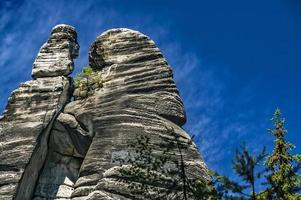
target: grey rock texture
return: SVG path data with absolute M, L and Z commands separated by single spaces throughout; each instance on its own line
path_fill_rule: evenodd
M 53 124 L 56 117 L 70 99 L 70 80 L 66 75 L 72 71 L 62 73 L 65 70 L 53 70 L 53 68 L 59 68 L 73 70 L 73 65 L 72 58 L 74 57 L 70 46 L 67 54 L 62 46 L 62 41 L 59 36 L 63 36 L 67 30 L 75 30 L 68 25 L 58 25 L 53 30 L 49 40 L 42 48 L 34 65 L 33 70 L 33 76 L 36 80 L 31 80 L 21 84 L 11 95 L 9 98 L 7 106 L 0 120 L 0 198 L 1 199 L 30 199 L 35 188 L 35 183 L 38 178 L 48 152 L 48 139 Z M 52 65 L 51 58 L 55 55 L 65 55 L 53 59 L 59 60 L 56 65 Z M 73 35 L 72 41 L 76 44 L 76 35 Z M 52 69 L 47 70 L 46 66 Z M 78 50 L 74 48 L 74 53 Z M 45 61 L 49 58 L 49 63 Z M 51 46 L 51 50 L 47 46 Z M 42 57 L 45 62 L 42 62 Z
M 169 140 L 173 139 L 172 135 L 168 134 L 168 129 L 173 129 L 182 141 L 188 141 L 190 137 L 181 127 L 186 121 L 183 105 L 174 81 L 171 69 L 162 54 L 153 41 L 141 33 L 127 29 L 112 29 L 100 35 L 92 45 L 89 57 L 91 67 L 101 72 L 103 80 L 103 88 L 97 91 L 91 96 L 86 99 L 71 102 L 65 107 L 64 112 L 73 115 L 94 134 L 90 147 L 85 157 L 79 172 L 79 177 L 75 184 L 72 199 L 76 200 L 85 199 L 136 199 L 131 194 L 126 184 L 121 184 L 117 177 L 119 173 L 109 173 L 119 164 L 112 162 L 114 155 L 129 151 L 128 147 L 139 135 L 144 134 L 151 138 L 151 144 L 155 151 L 162 152 L 161 146 Z M 192 144 L 190 148 L 183 152 L 185 161 L 191 163 L 191 170 L 197 175 L 207 177 L 207 169 L 198 152 L 196 146 Z
M 60 113 L 53 126 L 50 135 L 48 145 L 48 154 L 42 171 L 39 177 L 34 194 L 33 199 L 37 200 L 40 199 L 70 199 L 73 189 L 74 184 L 78 177 L 80 166 L 91 142 L 91 137 L 88 132 L 83 129 L 72 115 Z
M 84 99 L 69 101 L 72 97 L 71 92 L 72 85 L 69 76 L 73 69 L 73 60 L 78 54 L 78 46 L 75 29 L 67 25 L 57 25 L 52 31 L 50 38 L 42 47 L 35 61 L 32 74 L 34 79 L 23 84 L 12 93 L 5 111 L 0 121 L 0 199 L 47 200 L 51 199 L 96 200 L 105 200 L 148 199 L 133 194 L 127 184 L 119 181 L 122 176 L 120 169 L 128 170 L 131 164 L 115 162 L 115 156 L 128 156 L 131 152 L 128 146 L 141 135 L 146 135 L 151 139 L 149 144 L 158 155 L 163 153 L 162 147 L 175 138 L 170 132 L 171 129 L 181 142 L 190 142 L 190 137 L 181 127 L 186 121 L 184 107 L 173 79 L 172 71 L 161 52 L 150 38 L 136 31 L 125 29 L 112 29 L 100 35 L 92 45 L 89 54 L 89 65 L 99 73 L 103 80 L 103 87 Z M 202 177 L 208 180 L 208 171 L 195 145 L 191 143 L 189 147 L 183 151 L 184 160 L 189 166 L 188 171 L 195 177 Z M 180 160 L 175 146 L 170 149 L 175 153 L 173 160 Z
M 32 76 L 34 78 L 46 77 L 61 76 L 66 76 L 72 73 L 74 66 L 73 61 L 78 55 L 79 46 L 77 42 L 77 34 L 75 30 L 72 26 L 66 25 L 56 25 L 53 29 L 50 37 L 46 43 L 42 46 L 35 61 L 33 65 Z

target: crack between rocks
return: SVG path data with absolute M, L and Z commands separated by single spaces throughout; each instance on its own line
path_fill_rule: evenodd
M 53 150 L 53 152 L 58 154 L 62 156 L 75 158 L 78 159 L 83 159 L 83 157 L 79 157 L 75 155 L 70 155 L 61 153 L 55 150 Z
M 34 195 L 38 182 L 41 173 L 44 168 L 49 150 L 49 138 L 55 121 L 59 115 L 63 110 L 72 97 L 72 93 L 68 91 L 72 85 L 71 81 L 69 79 L 68 83 L 69 87 L 67 91 L 67 95 L 66 102 L 62 102 L 64 105 L 60 106 L 62 96 L 63 96 L 64 89 L 63 88 L 62 93 L 59 97 L 57 103 L 58 104 L 56 108 L 57 110 L 47 125 L 43 129 L 38 136 L 37 141 L 38 141 L 29 160 L 30 161 L 26 164 L 15 193 L 12 200 L 31 200 Z M 35 162 L 42 162 L 37 160 L 42 156 L 42 161 L 43 163 L 38 170 L 36 177 L 34 177 L 30 171 L 36 166 Z M 34 184 L 34 188 L 33 186 L 31 190 L 27 189 L 30 188 L 26 183 L 33 178 L 32 182 L 30 181 L 31 184 Z M 43 123 L 45 123 L 46 117 L 50 109 L 47 110 L 43 119 Z M 46 149 L 43 156 L 43 150 L 43 145 L 46 145 Z M 63 82 L 61 87 L 64 88 Z M 65 77 L 68 78 L 70 77 Z
M 86 136 L 81 134 L 79 136 L 71 134 L 80 134 L 80 132 L 77 132 L 76 129 L 73 129 L 62 123 L 56 120 L 59 115 L 59 114 L 64 113 L 63 110 L 65 106 L 69 103 L 73 96 L 71 92 L 70 91 L 68 97 L 67 101 L 61 109 L 59 105 L 58 106 L 59 110 L 54 117 L 49 125 L 51 127 L 49 132 L 47 136 L 46 134 L 47 140 L 47 152 L 41 168 L 38 175 L 37 180 L 36 180 L 34 189 L 32 192 L 31 198 L 32 197 L 38 196 L 34 194 L 39 183 L 39 179 L 47 162 L 47 158 L 49 153 L 51 151 L 62 156 L 64 156 L 83 160 L 86 153 L 89 148 L 92 141 L 92 138 L 88 135 Z M 49 139 L 51 135 L 53 130 L 56 130 L 60 132 L 66 132 L 66 134 L 68 134 L 71 139 L 74 146 L 73 152 L 77 151 L 76 152 L 83 155 L 84 156 L 80 157 L 75 155 L 70 155 L 59 152 L 53 149 L 49 146 Z M 87 150 L 84 152 L 78 152 L 81 151 L 76 148 L 81 145 L 77 142 L 76 137 L 83 137 L 87 139 L 86 142 L 84 140 L 83 143 L 87 143 L 86 147 L 83 148 Z M 76 119 L 74 115 L 69 113 L 67 113 L 73 116 L 77 122 L 79 128 L 86 132 L 90 132 L 88 131 L 86 126 Z M 56 121 L 62 125 L 65 129 L 65 131 L 57 130 L 59 129 L 55 128 L 54 124 Z M 65 185 L 74 189 L 74 186 L 68 185 L 64 183 L 60 185 Z M 72 87 L 72 81 L 69 81 L 70 87 Z M 45 138 L 45 133 L 43 133 L 43 134 Z M 60 98 L 59 101 L 57 102 L 60 102 Z M 18 200 L 20 199 L 15 199 Z
M 67 114 L 72 115 L 75 119 L 80 127 L 80 128 L 89 133 L 90 131 L 87 127 L 87 126 L 83 124 L 80 120 L 79 121 L 73 113 L 68 113 L 70 112 L 66 113 Z M 64 124 L 63 126 L 65 127 Z
M 46 158 L 47 157 L 47 153 L 45 153 L 45 157 L 42 162 L 43 162 L 42 166 L 36 171 L 38 171 L 37 176 L 35 180 L 32 180 L 34 185 L 35 185 L 32 190 L 33 191 L 28 191 L 28 186 L 26 183 L 29 179 L 33 177 L 29 170 L 31 170 L 31 168 L 36 167 L 33 162 L 36 162 L 36 157 L 38 153 L 41 153 L 39 148 L 41 148 L 43 144 L 41 144 L 46 142 L 47 147 L 46 148 L 46 152 L 48 152 L 49 138 L 54 122 L 59 114 L 60 114 L 62 109 L 58 111 L 57 111 L 46 127 L 42 130 L 37 139 L 39 141 L 34 149 L 34 150 L 28 164 L 25 167 L 25 169 L 20 180 L 15 194 L 13 198 L 15 200 L 27 200 L 31 199 L 33 195 L 37 185 L 37 182 L 39 178 L 41 172 L 44 167 Z M 41 140 L 45 140 L 44 142 Z

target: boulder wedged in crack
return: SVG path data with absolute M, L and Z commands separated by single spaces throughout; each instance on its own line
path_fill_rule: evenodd
M 186 121 L 184 107 L 173 79 L 172 71 L 160 51 L 152 40 L 139 32 L 127 29 L 112 29 L 99 36 L 91 47 L 89 57 L 90 66 L 102 74 L 103 82 L 103 88 L 97 91 L 86 99 L 74 101 L 66 105 L 64 112 L 74 115 L 79 122 L 93 131 L 94 137 L 80 169 L 78 179 L 75 184 L 72 199 L 76 200 L 85 199 L 132 199 L 137 197 L 132 195 L 127 184 L 123 185 L 116 179 L 117 175 L 111 176 L 106 176 L 107 172 L 120 164 L 113 162 L 114 155 L 129 152 L 129 144 L 137 139 L 138 135 L 146 135 L 150 137 L 152 147 L 155 151 L 162 152 L 162 145 L 174 137 L 169 134 L 168 129 L 173 129 L 176 135 L 183 141 L 189 141 L 190 137 L 181 127 Z M 184 161 L 192 166 L 195 176 L 208 178 L 207 167 L 201 158 L 195 145 L 191 143 L 190 147 L 183 151 Z M 171 150 L 176 152 L 176 146 Z
M 47 157 L 42 171 L 37 182 L 33 198 L 34 200 L 47 199 L 70 199 L 73 189 L 74 184 L 78 177 L 79 170 L 83 159 L 88 149 L 91 142 L 91 136 L 79 125 L 74 116 L 61 112 L 55 121 L 50 134 Z
M 57 25 L 53 30 L 49 40 L 42 47 L 34 64 L 32 74 L 35 80 L 31 80 L 21 84 L 17 89 L 12 92 L 5 110 L 0 120 L 0 195 L 1 199 L 18 199 L 27 200 L 31 199 L 36 185 L 35 184 L 38 178 L 48 151 L 48 139 L 53 124 L 56 117 L 70 99 L 70 78 L 66 77 L 73 71 L 73 59 L 77 56 L 78 47 L 74 28 L 67 25 Z

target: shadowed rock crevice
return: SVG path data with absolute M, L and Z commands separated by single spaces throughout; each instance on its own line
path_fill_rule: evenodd
M 55 199 L 59 198 L 70 199 L 73 189 L 74 184 L 78 177 L 79 169 L 91 142 L 91 138 L 85 130 L 84 131 L 73 116 L 68 114 L 60 113 L 53 126 L 50 135 L 48 147 L 48 152 L 46 160 L 35 189 L 34 198 L 35 200 L 42 199 Z

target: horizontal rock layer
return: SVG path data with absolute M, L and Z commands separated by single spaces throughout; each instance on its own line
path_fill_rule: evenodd
M 58 25 L 53 28 L 50 38 L 48 40 L 41 48 L 36 59 L 35 60 L 33 66 L 32 77 L 34 78 L 56 76 L 62 76 L 62 75 L 66 76 L 72 73 L 74 67 L 73 61 L 78 55 L 79 46 L 77 42 L 77 34 L 74 28 L 68 25 Z
M 12 92 L 5 110 L 0 120 L 0 199 L 6 199 L 27 200 L 31 199 L 48 153 L 48 140 L 55 120 L 65 105 L 70 100 L 71 94 L 71 80 L 67 75 L 71 73 L 73 69 L 73 63 L 72 59 L 76 56 L 78 49 L 76 38 L 76 33 L 73 27 L 66 25 L 59 25 L 54 28 L 48 41 L 42 47 L 34 64 L 32 74 L 35 80 L 31 80 L 21 84 L 17 89 Z
M 120 164 L 113 162 L 113 157 L 120 152 L 129 152 L 129 145 L 141 135 L 147 135 L 151 140 L 152 149 L 162 153 L 162 146 L 170 140 L 174 140 L 174 136 L 169 134 L 168 130 L 172 129 L 179 136 L 181 141 L 187 141 L 191 139 L 186 132 L 180 128 L 185 122 L 185 114 L 182 102 L 172 76 L 172 71 L 160 51 L 148 37 L 138 32 L 127 29 L 112 29 L 99 36 L 90 49 L 90 66 L 102 74 L 104 88 L 97 91 L 91 96 L 86 99 L 71 102 L 65 107 L 64 112 L 74 115 L 78 121 L 85 125 L 94 135 L 91 145 L 85 157 L 79 173 L 79 178 L 75 184 L 72 199 L 76 200 L 83 199 L 134 199 L 127 184 L 121 185 L 119 179 L 104 176 L 107 172 Z M 207 169 L 204 163 L 200 158 L 196 146 L 193 144 L 183 152 L 185 162 L 190 163 L 196 176 L 207 177 Z M 175 145 L 172 153 L 178 153 Z
M 43 159 L 45 159 L 47 152 L 47 138 L 51 128 L 51 123 L 56 115 L 63 107 L 68 100 L 69 81 L 67 77 L 59 76 L 61 77 L 41 78 L 24 83 L 10 95 L 9 101 L 3 116 L 0 122 L 0 135 L 1 139 L 0 144 L 0 193 L 1 199 L 10 199 L 17 194 L 17 184 L 20 183 L 19 188 L 20 194 L 25 195 L 20 199 L 29 199 L 35 186 L 34 184 L 43 165 Z M 20 181 L 23 176 L 23 185 Z
M 48 41 L 42 46 L 33 66 L 32 75 L 34 79 L 23 84 L 11 94 L 8 104 L 0 121 L 0 199 L 35 200 L 57 199 L 90 200 L 94 199 L 103 200 L 148 199 L 148 197 L 135 194 L 135 189 L 129 187 L 129 183 L 119 181 L 124 178 L 120 171 L 130 169 L 130 163 L 116 162 L 116 157 L 126 157 L 134 150 L 129 147 L 134 142 L 142 135 L 146 136 L 150 139 L 148 144 L 157 156 L 162 156 L 165 146 L 172 143 L 170 150 L 172 161 L 180 160 L 182 154 L 185 164 L 189 165 L 187 172 L 192 177 L 208 178 L 207 168 L 199 154 L 195 144 L 190 142 L 190 137 L 181 127 L 186 121 L 184 108 L 173 78 L 172 71 L 161 52 L 150 38 L 136 31 L 125 29 L 112 29 L 100 35 L 92 45 L 89 54 L 89 65 L 102 76 L 103 87 L 94 91 L 86 98 L 69 102 L 72 98 L 71 91 L 73 87 L 71 78 L 67 77 L 73 70 L 73 58 L 77 57 L 79 45 L 76 40 L 77 36 L 74 28 L 67 25 L 59 25 L 54 27 Z M 180 154 L 176 142 L 189 145 Z M 166 189 L 167 185 L 154 186 L 160 189 Z M 176 179 L 172 176 L 163 177 L 167 180 Z

